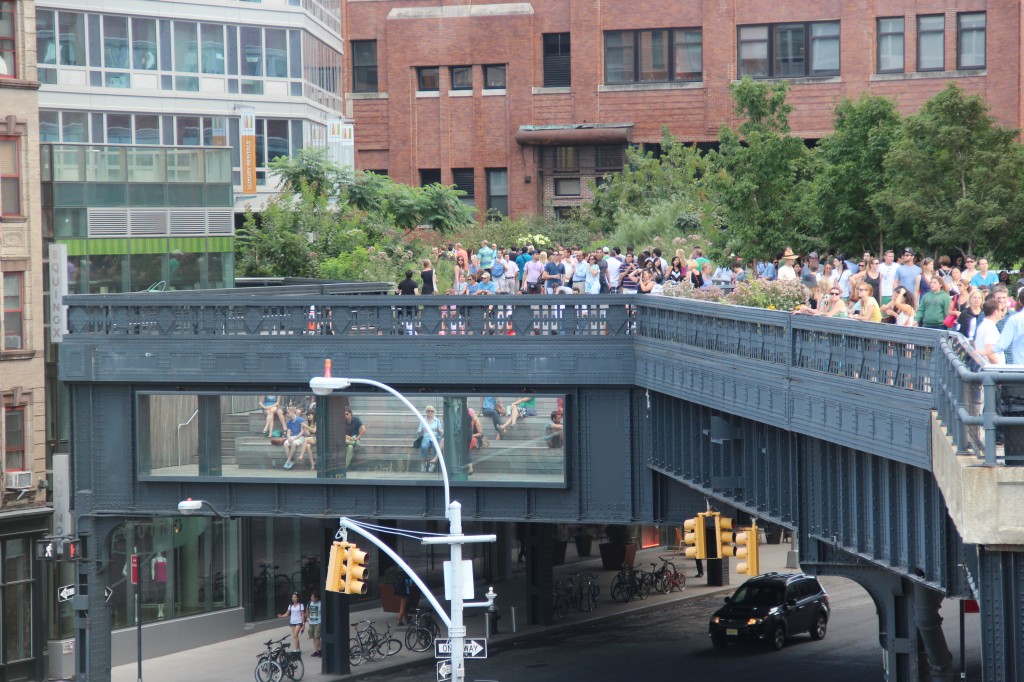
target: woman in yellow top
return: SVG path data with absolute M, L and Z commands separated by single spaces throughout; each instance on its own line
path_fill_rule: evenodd
M 881 322 L 882 317 L 880 308 L 878 303 L 874 296 L 874 286 L 866 282 L 859 285 L 857 288 L 860 295 L 860 304 L 859 311 L 851 317 L 855 319 L 872 322 Z

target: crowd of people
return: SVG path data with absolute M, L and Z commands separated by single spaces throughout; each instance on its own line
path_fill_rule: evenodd
M 772 259 L 756 260 L 749 265 L 734 255 L 723 265 L 715 266 L 698 247 L 687 253 L 678 249 L 669 262 L 658 247 L 640 252 L 606 246 L 594 251 L 558 246 L 542 251 L 530 246 L 506 248 L 484 241 L 474 254 L 457 242 L 444 249 L 435 249 L 434 259 L 448 259 L 454 264 L 453 285 L 446 293 L 454 295 L 587 293 L 592 294 L 660 294 L 666 286 L 687 282 L 697 289 L 733 286 L 752 279 L 801 282 L 809 295 L 795 313 L 960 332 L 990 362 L 997 363 L 1012 358 L 1018 324 L 1007 324 L 1024 305 L 1024 274 L 1014 281 L 1009 271 L 993 271 L 987 258 L 970 255 L 931 257 L 920 255 L 911 248 L 884 251 L 880 256 L 865 250 L 858 259 L 845 254 L 823 255 L 813 251 L 802 257 L 789 247 Z M 411 269 L 398 287 L 402 295 L 440 293 L 436 271 L 430 259 L 423 259 L 419 280 Z M 1024 345 L 1015 356 L 1024 360 Z

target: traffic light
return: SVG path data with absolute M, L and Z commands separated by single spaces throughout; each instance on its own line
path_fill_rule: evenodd
M 685 556 L 688 558 L 701 559 L 707 559 L 707 553 L 704 514 L 699 514 L 696 518 L 686 519 L 684 522 L 684 542 L 687 546 L 685 550 Z
M 350 543 L 334 542 L 330 549 L 325 590 L 333 592 L 344 593 L 345 589 L 344 579 L 346 551 Z
M 716 543 L 718 550 L 718 558 L 726 558 L 735 556 L 735 552 L 733 526 L 733 519 L 719 515 L 715 517 L 715 525 Z
M 346 542 L 334 542 L 331 547 L 327 571 L 326 590 L 340 593 L 361 595 L 367 593 L 367 586 L 364 581 L 366 570 L 365 563 L 367 555 L 354 544 Z
M 74 561 L 83 558 L 82 553 L 82 541 L 79 539 L 62 539 L 62 552 L 64 560 Z
M 352 544 L 348 548 L 346 553 L 345 588 L 346 594 L 359 595 L 364 595 L 367 591 L 367 586 L 364 581 L 366 570 L 365 562 L 367 558 L 367 553 L 360 550 L 356 545 Z
M 760 575 L 759 564 L 759 531 L 755 520 L 750 527 L 736 535 L 736 557 L 745 560 L 737 564 L 737 572 L 751 576 Z

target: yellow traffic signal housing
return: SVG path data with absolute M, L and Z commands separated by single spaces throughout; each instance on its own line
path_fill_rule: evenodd
M 737 572 L 751 576 L 755 576 L 760 574 L 759 565 L 759 530 L 755 522 L 748 528 L 736 535 L 736 557 L 745 561 L 739 563 L 736 568 Z
M 332 592 L 345 593 L 345 582 L 344 577 L 346 570 L 346 565 L 347 551 L 351 544 L 346 542 L 334 542 L 331 547 L 330 551 L 325 589 Z
M 718 548 L 718 558 L 725 558 L 735 556 L 735 552 L 733 526 L 733 519 L 719 515 L 715 518 L 716 543 Z
M 704 514 L 699 514 L 696 518 L 686 519 L 684 522 L 684 542 L 687 546 L 685 550 L 685 556 L 689 558 L 700 559 L 707 559 L 707 550 Z
M 365 562 L 367 558 L 367 553 L 360 550 L 356 545 L 352 544 L 346 550 L 345 588 L 344 593 L 354 595 L 362 595 L 366 594 L 368 588 L 364 581 L 366 570 Z

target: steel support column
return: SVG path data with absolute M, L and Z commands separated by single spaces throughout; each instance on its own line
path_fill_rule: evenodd
M 110 538 L 113 531 L 124 520 L 111 517 L 97 517 L 81 516 L 76 519 L 78 535 L 83 539 L 87 559 L 77 564 L 76 595 L 71 602 L 75 611 L 76 679 L 80 682 L 109 682 L 111 678 L 113 607 L 107 601 L 105 592 L 111 583 L 110 566 Z
M 978 547 L 979 567 L 979 599 L 981 612 L 983 677 L 986 682 L 1009 682 L 1024 679 L 1024 610 L 1021 606 L 1024 595 L 1024 553 L 1017 547 L 1000 547 Z

